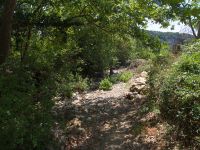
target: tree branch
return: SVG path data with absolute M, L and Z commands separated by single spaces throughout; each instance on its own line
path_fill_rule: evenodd
M 81 15 L 77 16 L 74 16 L 64 20 L 62 20 L 58 17 L 54 16 L 48 16 L 47 18 L 47 16 L 40 18 L 37 20 L 30 20 L 25 17 L 26 18 L 22 19 L 20 18 L 24 18 L 23 17 L 15 19 L 15 21 L 13 23 L 13 27 L 14 29 L 18 27 L 25 28 L 23 27 L 32 26 L 38 28 L 55 27 L 60 27 L 65 28 L 73 26 L 78 26 L 86 24 L 83 22 L 85 21 L 81 21 L 81 18 L 83 18 L 87 15 Z
M 197 36 L 194 28 L 192 24 L 191 17 L 188 17 L 189 25 L 195 38 L 197 38 Z

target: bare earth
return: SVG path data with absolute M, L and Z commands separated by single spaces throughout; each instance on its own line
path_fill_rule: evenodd
M 74 109 L 74 117 L 67 121 L 66 122 L 66 127 L 65 131 L 57 131 L 56 136 L 62 144 L 62 150 L 152 150 L 156 150 L 163 149 L 167 144 L 162 140 L 164 135 L 165 129 L 163 125 L 158 123 L 153 124 L 157 119 L 155 113 L 150 113 L 146 114 L 142 113 L 144 106 L 147 102 L 146 96 L 135 93 L 136 94 L 134 99 L 129 99 L 125 97 L 129 92 L 130 87 L 134 84 L 138 84 L 146 81 L 147 75 L 143 73 L 135 76 L 127 83 L 119 83 L 113 86 L 112 91 L 99 91 L 99 90 L 76 96 L 72 102 Z

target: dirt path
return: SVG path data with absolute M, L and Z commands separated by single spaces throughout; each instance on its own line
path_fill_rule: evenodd
M 72 103 L 74 106 L 74 117 L 66 124 L 66 130 L 63 134 L 68 136 L 57 135 L 58 139 L 62 137 L 63 146 L 62 149 L 65 150 L 139 150 L 160 149 L 162 141 L 158 143 L 157 135 L 160 134 L 158 130 L 161 127 L 154 128 L 152 127 L 146 128 L 146 121 L 156 116 L 148 114 L 150 116 L 143 116 L 142 113 L 143 105 L 146 101 L 146 97 L 136 92 L 134 98 L 129 100 L 126 96 L 129 91 L 130 87 L 134 84 L 137 86 L 146 81 L 147 74 L 143 72 L 143 73 L 138 75 L 134 77 L 127 83 L 121 83 L 114 85 L 111 91 L 101 91 L 97 90 L 89 93 L 77 96 Z

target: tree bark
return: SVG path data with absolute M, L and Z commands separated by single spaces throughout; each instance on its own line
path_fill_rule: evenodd
M 5 0 L 4 8 L 3 13 L 1 20 L 2 24 L 1 22 L 0 33 L 0 65 L 4 63 L 9 54 L 10 50 L 11 35 L 12 27 L 12 21 L 14 13 L 14 11 L 16 4 L 16 0 Z
M 31 37 L 31 35 L 32 27 L 28 27 L 27 36 L 27 38 L 25 44 L 24 50 L 22 51 L 22 55 L 21 59 L 22 63 L 26 58 L 27 52 L 28 50 Z
M 197 39 L 200 39 L 200 21 L 198 22 L 197 33 L 198 31 L 197 35 Z
M 189 18 L 189 25 L 192 31 L 194 37 L 197 38 L 197 36 L 194 28 L 190 17 Z

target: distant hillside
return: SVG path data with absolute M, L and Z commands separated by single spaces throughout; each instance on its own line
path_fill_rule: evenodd
M 188 34 L 184 33 L 172 32 L 166 32 L 152 31 L 148 31 L 151 35 L 156 36 L 161 39 L 161 41 L 169 43 L 171 46 L 175 44 L 183 44 L 184 41 L 187 40 L 194 38 L 193 35 Z

